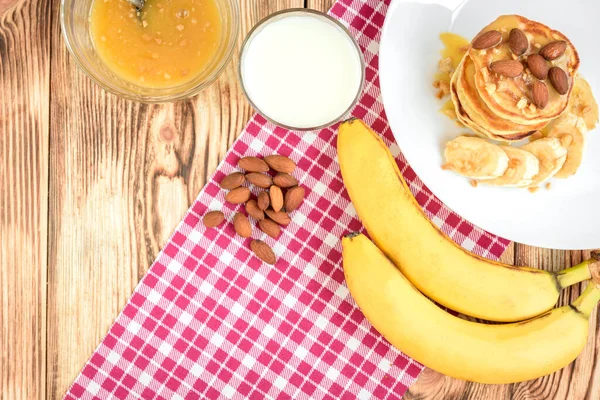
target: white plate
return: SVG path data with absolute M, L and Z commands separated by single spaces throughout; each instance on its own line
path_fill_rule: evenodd
M 600 248 L 600 129 L 586 133 L 588 141 L 582 165 L 575 176 L 564 180 L 553 179 L 550 191 L 543 188 L 533 194 L 526 190 L 480 186 L 473 188 L 467 179 L 442 169 L 444 142 L 469 130 L 459 127 L 438 111 L 443 103 L 434 97 L 435 90 L 432 85 L 442 47 L 439 37 L 440 32 L 451 31 L 470 39 L 482 28 L 502 14 L 518 14 L 543 23 L 564 33 L 578 49 L 581 60 L 580 73 L 589 81 L 596 98 L 600 100 L 600 36 L 598 29 L 600 18 L 600 5 L 597 0 L 566 1 L 562 0 L 469 0 L 465 1 L 441 0 L 418 1 L 396 0 L 389 7 L 381 39 L 379 64 L 382 95 L 387 116 L 398 145 L 414 170 L 427 186 L 447 205 L 463 217 L 487 231 L 517 242 L 542 247 L 561 249 L 583 249 Z

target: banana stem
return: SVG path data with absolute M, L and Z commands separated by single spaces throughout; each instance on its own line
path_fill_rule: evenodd
M 587 286 L 583 293 L 571 304 L 574 307 L 580 312 L 587 318 L 588 318 L 600 300 L 600 282 L 590 281 Z
M 565 269 L 557 273 L 556 277 L 559 285 L 561 289 L 575 284 L 589 279 L 592 277 L 592 269 L 595 265 L 597 269 L 597 261 L 589 259 L 591 260 L 586 260 L 579 264 L 573 267 Z

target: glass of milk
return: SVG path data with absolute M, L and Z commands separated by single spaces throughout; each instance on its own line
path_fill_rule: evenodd
M 328 126 L 342 119 L 353 107 L 359 99 L 364 81 L 364 61 L 360 47 L 345 27 L 336 20 L 320 12 L 307 9 L 289 9 L 272 14 L 257 24 L 250 32 L 243 43 L 240 58 L 239 74 L 243 90 L 253 107 L 268 120 L 280 126 L 295 130 L 313 130 Z

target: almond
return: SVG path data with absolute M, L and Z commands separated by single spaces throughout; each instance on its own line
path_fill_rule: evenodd
M 287 173 L 292 173 L 297 165 L 292 160 L 287 157 L 279 155 L 266 156 L 264 160 L 270 168 L 278 172 Z
M 483 33 L 479 35 L 473 40 L 472 45 L 473 48 L 479 50 L 487 49 L 495 46 L 501 43 L 502 39 L 502 35 L 499 31 L 495 30 L 491 30 Z
M 272 185 L 269 190 L 270 203 L 272 208 L 276 211 L 280 211 L 283 207 L 284 203 L 284 199 L 283 194 L 281 190 L 278 186 L 274 185 Z
M 298 181 L 292 175 L 285 173 L 278 173 L 273 179 L 274 183 L 281 188 L 287 188 L 291 187 L 296 186 L 298 185 Z
M 233 223 L 235 232 L 240 236 L 246 238 L 250 237 L 252 233 L 252 228 L 250 223 L 248 219 L 245 215 L 240 213 L 236 213 L 233 219 Z
M 568 92 L 569 86 L 568 78 L 564 70 L 559 67 L 551 67 L 548 73 L 548 76 L 551 83 L 557 92 L 562 95 L 566 94 Z
M 541 80 L 546 80 L 548 73 L 548 66 L 545 59 L 541 55 L 537 54 L 532 54 L 527 57 L 527 65 L 532 74 L 537 78 Z
M 305 193 L 305 189 L 300 186 L 296 186 L 291 188 L 286 192 L 285 197 L 285 206 L 286 212 L 291 212 L 297 209 L 303 201 Z
M 245 175 L 245 179 L 249 182 L 255 186 L 262 188 L 269 188 L 272 184 L 272 179 L 270 176 L 260 173 L 256 172 L 252 172 Z
M 247 214 L 255 219 L 260 221 L 260 220 L 264 219 L 264 211 L 260 209 L 258 205 L 256 200 L 252 199 L 246 202 L 245 207 Z
M 548 102 L 549 96 L 548 88 L 545 83 L 538 80 L 534 80 L 532 84 L 531 93 L 532 91 L 532 97 L 533 103 L 540 109 L 544 109 Z
M 239 187 L 232 190 L 225 195 L 225 200 L 233 204 L 240 204 L 244 203 L 249 200 L 251 194 L 250 190 L 246 187 Z
M 540 50 L 539 54 L 543 56 L 547 60 L 553 60 L 561 56 L 565 53 L 567 45 L 566 41 L 562 40 L 558 40 L 560 41 L 555 41 L 550 43 L 546 45 Z
M 275 254 L 271 248 L 264 242 L 260 240 L 253 240 L 250 244 L 250 248 L 259 259 L 266 263 L 271 265 L 275 264 L 276 260 Z
M 227 190 L 231 190 L 241 186 L 245 181 L 245 178 L 243 174 L 239 172 L 235 172 L 228 175 L 221 181 L 220 186 L 223 189 Z
M 515 28 L 510 31 L 509 38 L 509 47 L 513 54 L 519 56 L 525 53 L 529 46 L 528 40 L 524 32 L 517 28 Z
M 262 231 L 269 236 L 273 238 L 277 238 L 279 236 L 281 229 L 279 225 L 273 221 L 269 219 L 263 219 L 258 222 L 259 227 L 261 231 Z
M 206 213 L 203 218 L 203 224 L 208 228 L 212 228 L 216 227 L 221 224 L 224 220 L 224 214 L 220 211 L 211 211 L 207 213 Z
M 277 212 L 271 209 L 266 209 L 265 212 L 269 218 L 280 225 L 286 226 L 287 225 L 291 222 L 291 219 L 287 213 L 282 211 Z
M 521 75 L 523 71 L 524 67 L 523 67 L 522 63 L 516 60 L 502 60 L 491 63 L 490 68 L 492 71 L 500 75 L 511 78 L 517 77 Z
M 263 211 L 267 209 L 268 208 L 270 204 L 270 200 L 269 196 L 267 192 L 262 192 L 258 195 L 257 204 L 259 209 Z
M 250 156 L 242 158 L 238 162 L 238 167 L 239 167 L 249 172 L 269 172 L 269 167 L 265 161 L 259 158 Z

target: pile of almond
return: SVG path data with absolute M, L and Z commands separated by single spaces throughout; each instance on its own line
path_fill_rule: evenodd
M 539 54 L 529 54 L 525 60 L 518 59 L 529 49 L 530 44 L 524 32 L 517 28 L 510 30 L 508 46 L 514 55 L 512 59 L 502 60 L 491 63 L 490 69 L 497 74 L 510 78 L 515 78 L 523 74 L 525 62 L 535 79 L 531 85 L 531 97 L 534 104 L 541 109 L 545 108 L 549 99 L 548 87 L 544 81 L 548 79 L 557 92 L 561 95 L 567 94 L 569 87 L 568 77 L 565 71 L 557 66 L 549 67 L 547 61 L 552 61 L 560 57 L 566 52 L 567 42 L 563 40 L 554 41 L 547 44 L 539 50 Z M 473 49 L 484 50 L 498 46 L 502 41 L 502 34 L 496 30 L 490 30 L 476 37 L 472 43 Z
M 230 174 L 221 181 L 220 187 L 228 191 L 225 196 L 225 200 L 233 204 L 245 204 L 245 210 L 248 216 L 257 221 L 259 229 L 272 238 L 278 238 L 282 226 L 288 225 L 291 221 L 289 213 L 297 209 L 304 199 L 305 190 L 292 175 L 296 165 L 292 160 L 287 157 L 279 155 L 271 155 L 263 159 L 256 157 L 245 157 L 239 160 L 238 167 L 247 173 L 235 172 Z M 263 240 L 252 240 L 250 247 L 257 257 L 268 264 L 273 264 L 277 261 L 274 252 Z M 252 236 L 252 225 L 247 216 L 238 211 L 233 218 L 234 231 L 241 237 L 248 238 Z M 209 228 L 217 227 L 224 221 L 225 217 L 221 211 L 209 211 L 203 218 L 204 225 Z M 261 192 L 253 199 L 249 187 L 242 186 L 247 183 L 266 190 Z M 268 174 L 272 169 L 277 174 L 273 176 Z

